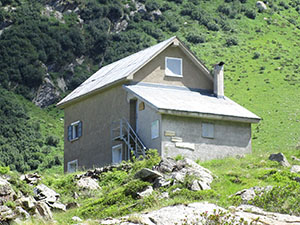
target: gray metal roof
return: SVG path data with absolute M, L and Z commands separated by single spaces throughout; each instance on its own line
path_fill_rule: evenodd
M 134 73 L 149 61 L 172 43 L 176 38 L 175 36 L 146 49 L 126 57 L 108 65 L 103 67 L 94 74 L 73 91 L 63 99 L 57 104 L 59 106 L 78 98 L 89 94 L 104 87 L 126 78 L 130 75 Z
M 259 122 L 260 118 L 259 117 L 243 107 L 226 97 L 222 98 L 216 98 L 213 94 L 206 91 L 197 90 L 193 90 L 183 87 L 178 87 L 158 84 L 138 83 L 139 84 L 123 86 L 125 89 L 143 101 L 144 101 L 161 113 L 208 118 L 234 120 L 248 122 Z

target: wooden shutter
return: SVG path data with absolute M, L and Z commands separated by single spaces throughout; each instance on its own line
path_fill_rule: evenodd
M 72 125 L 68 126 L 68 140 L 71 141 L 72 139 L 72 126 L 70 126 Z
M 82 122 L 80 121 L 78 125 L 78 137 L 81 137 L 82 135 Z

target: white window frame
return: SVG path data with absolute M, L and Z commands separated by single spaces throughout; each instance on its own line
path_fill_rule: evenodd
M 80 121 L 76 121 L 76 122 L 71 123 L 72 130 L 71 141 L 75 141 L 75 140 L 79 139 L 78 128 Z M 76 134 L 76 127 L 77 129 L 77 136 L 75 136 Z
M 77 159 L 72 161 L 71 161 L 67 163 L 67 172 L 70 173 L 76 172 L 78 169 L 78 160 Z M 70 171 L 71 169 L 71 164 L 75 164 L 75 171 Z
M 202 137 L 207 138 L 214 139 L 215 137 L 214 131 L 215 129 L 215 125 L 212 123 L 203 122 L 201 125 L 202 127 Z
M 159 133 L 160 129 L 159 124 L 159 120 L 156 120 L 152 122 L 151 125 L 151 139 L 154 139 L 159 137 L 160 135 L 159 136 L 160 131 Z
M 113 164 L 118 164 L 122 162 L 122 158 L 123 154 L 122 155 L 123 148 L 122 144 L 119 144 L 112 147 L 112 165 Z M 116 150 L 120 150 L 121 155 L 120 153 L 121 160 L 118 162 L 114 162 L 114 156 L 113 155 L 114 153 L 113 152 Z
M 169 57 L 165 57 L 165 74 L 166 76 L 177 77 L 183 77 L 183 69 L 182 58 Z M 170 59 L 181 61 L 180 62 L 180 74 L 175 74 L 170 71 L 167 66 L 168 65 L 167 60 Z

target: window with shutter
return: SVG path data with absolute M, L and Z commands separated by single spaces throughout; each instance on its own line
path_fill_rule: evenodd
M 159 137 L 159 122 L 160 121 L 156 120 L 152 122 L 151 127 L 151 138 L 154 139 L 158 137 Z
M 80 121 L 75 121 L 77 122 L 73 122 L 68 128 L 68 140 L 71 141 L 77 140 L 78 138 L 82 136 L 82 122 Z

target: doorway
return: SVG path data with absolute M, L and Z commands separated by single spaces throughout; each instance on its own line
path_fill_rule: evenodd
M 130 125 L 135 132 L 137 131 L 137 100 L 135 99 L 131 99 L 130 102 L 130 107 L 129 118 L 130 116 L 129 121 Z
M 122 162 L 122 144 L 118 144 L 120 145 L 116 145 L 112 147 L 112 164 L 118 164 Z

